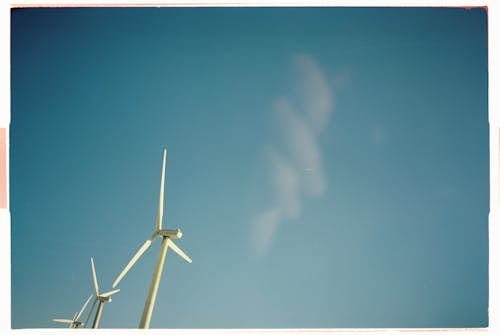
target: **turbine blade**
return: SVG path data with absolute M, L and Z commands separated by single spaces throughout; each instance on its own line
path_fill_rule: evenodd
M 95 298 L 93 303 L 88 315 L 84 323 L 86 325 L 87 325 L 90 318 L 90 316 L 91 316 L 97 302 L 97 298 Z
M 192 263 L 192 261 L 177 245 L 170 239 L 168 239 L 167 244 L 168 242 L 168 246 L 180 256 L 184 259 L 189 263 Z
M 167 150 L 165 147 L 163 157 L 163 159 L 160 189 L 159 200 L 157 218 L 156 226 L 156 230 L 161 230 L 162 228 L 163 209 L 164 201 L 164 186 L 165 176 L 166 164 Z
M 77 321 L 81 316 L 81 315 L 85 309 L 91 299 L 93 295 L 91 294 L 79 312 L 74 320 Z
M 148 248 L 151 245 L 152 241 L 156 236 L 157 235 L 153 235 L 152 237 L 145 241 L 145 242 L 136 253 L 122 271 L 115 280 L 111 288 L 115 288 L 116 286 L 122 279 L 125 275 L 132 267 L 142 255 Z
M 101 294 L 100 297 L 108 297 L 120 291 L 120 289 L 117 289 Z
M 73 320 L 73 323 L 75 321 L 78 313 L 76 311 L 75 313 L 72 320 Z
M 92 256 L 91 258 L 91 262 L 93 278 L 94 288 L 96 297 L 99 296 L 99 292 L 97 279 L 96 274 L 93 258 Z
M 54 322 L 65 323 L 73 323 L 73 320 L 65 319 L 58 319 L 57 318 L 53 319 Z

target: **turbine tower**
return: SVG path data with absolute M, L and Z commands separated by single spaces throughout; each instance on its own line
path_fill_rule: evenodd
M 85 324 L 85 323 L 79 321 L 79 319 L 89 302 L 92 297 L 92 293 L 80 310 L 79 312 L 75 313 L 73 319 L 53 319 L 54 322 L 65 323 L 69 323 L 69 328 L 77 328 Z
M 179 229 L 174 230 L 162 229 L 164 194 L 164 187 L 167 151 L 165 147 L 163 155 L 163 160 L 161 178 L 159 200 L 156 225 L 156 229 L 151 237 L 147 239 L 118 276 L 112 286 L 114 288 L 132 267 L 157 237 L 161 237 L 162 241 L 157 261 L 155 266 L 149 291 L 145 303 L 139 326 L 139 328 L 149 328 L 151 318 L 158 290 L 160 280 L 166 256 L 167 250 L 169 247 L 189 263 L 193 262 L 171 239 L 180 239 L 182 236 L 182 231 Z
M 95 295 L 95 299 L 89 314 L 88 319 L 92 313 L 96 303 L 99 302 L 98 306 L 93 323 L 92 328 L 98 328 L 98 327 L 102 313 L 103 305 L 106 302 L 112 302 L 111 295 L 112 295 L 120 291 L 120 289 L 113 290 L 105 293 L 99 294 L 99 290 L 97 278 L 94 264 L 93 257 L 91 257 L 91 262 L 93 278 L 94 290 Z

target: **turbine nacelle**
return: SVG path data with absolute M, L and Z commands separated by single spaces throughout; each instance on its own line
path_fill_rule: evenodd
M 179 229 L 173 230 L 165 229 L 161 229 L 156 232 L 156 234 L 161 236 L 163 237 L 167 237 L 171 239 L 180 239 L 182 236 L 182 231 Z
M 110 296 L 105 297 L 101 296 L 98 296 L 97 299 L 98 300 L 102 302 L 111 302 L 112 300 Z

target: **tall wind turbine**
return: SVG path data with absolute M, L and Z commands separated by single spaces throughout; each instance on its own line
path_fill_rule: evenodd
M 69 324 L 69 328 L 77 328 L 85 324 L 85 323 L 79 321 L 79 319 L 89 302 L 92 297 L 92 295 L 90 295 L 90 296 L 87 300 L 82 307 L 79 312 L 75 313 L 73 319 L 53 319 L 54 322 L 64 323 L 68 323 Z
M 93 257 L 91 257 L 91 262 L 93 278 L 94 290 L 95 295 L 95 299 L 89 314 L 89 318 L 94 308 L 96 303 L 99 302 L 98 307 L 93 323 L 92 328 L 98 328 L 98 327 L 102 313 L 103 306 L 104 302 L 112 302 L 111 295 L 112 295 L 120 291 L 120 289 L 116 289 L 105 293 L 99 294 L 99 290 L 97 278 L 94 264 Z
M 152 236 L 144 242 L 144 243 L 117 277 L 113 284 L 113 288 L 116 286 L 142 255 L 147 250 L 151 244 L 157 237 L 161 237 L 162 241 L 157 261 L 155 266 L 149 291 L 145 303 L 139 326 L 139 328 L 149 328 L 150 321 L 155 302 L 168 247 L 169 247 L 189 263 L 193 262 L 171 239 L 180 239 L 182 236 L 182 231 L 179 229 L 174 230 L 162 229 L 164 194 L 164 187 L 167 151 L 165 147 L 163 155 L 163 161 L 162 168 L 160 189 L 158 209 L 156 225 L 156 229 Z

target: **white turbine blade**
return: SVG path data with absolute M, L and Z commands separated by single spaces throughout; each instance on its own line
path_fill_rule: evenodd
M 98 298 L 96 298 L 93 303 L 88 315 L 84 323 L 82 324 L 88 324 L 88 322 L 90 318 L 98 300 L 96 299 Z
M 77 321 L 81 316 L 81 315 L 85 309 L 91 299 L 93 295 L 91 294 L 79 312 L 74 320 Z
M 120 289 L 117 289 L 101 294 L 100 297 L 104 297 L 105 298 L 110 296 L 120 291 Z
M 164 198 L 164 189 L 165 173 L 166 165 L 167 149 L 165 148 L 164 150 L 163 159 L 160 190 L 159 199 L 157 218 L 156 229 L 156 230 L 160 230 L 162 227 L 163 210 Z
M 97 279 L 96 274 L 93 258 L 92 256 L 91 258 L 91 262 L 93 278 L 94 288 L 96 297 L 99 296 L 99 292 Z
M 169 238 L 167 242 L 169 247 L 173 249 L 177 254 L 187 261 L 187 262 L 192 263 L 192 261 L 177 245 L 170 239 Z
M 136 253 L 125 267 L 115 280 L 111 288 L 115 288 L 116 286 L 137 261 L 148 248 L 151 244 L 153 239 L 158 235 L 154 235 L 149 239 L 145 241 L 145 242 Z
M 65 319 L 56 319 L 58 318 L 52 320 L 55 322 L 64 323 L 71 323 L 75 322 L 73 320 Z

